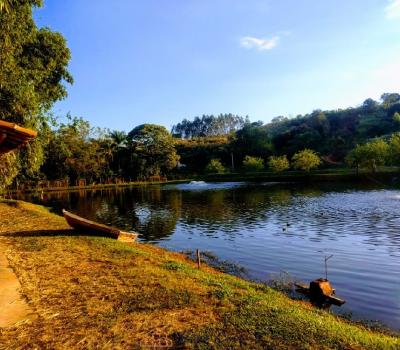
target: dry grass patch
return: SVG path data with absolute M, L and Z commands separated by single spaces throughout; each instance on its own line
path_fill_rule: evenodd
M 30 323 L 7 329 L 0 330 L 0 349 L 145 349 L 152 345 L 200 349 L 229 349 L 296 348 L 300 346 L 304 348 L 385 349 L 400 347 L 399 339 L 372 332 L 340 320 L 329 314 L 306 307 L 266 287 L 223 274 L 205 266 L 199 271 L 194 264 L 182 255 L 144 244 L 125 244 L 111 239 L 72 235 L 76 233 L 68 228 L 63 219 L 40 207 L 20 202 L 0 203 L 0 234 L 10 247 L 8 258 L 22 285 L 22 293 L 38 317 Z

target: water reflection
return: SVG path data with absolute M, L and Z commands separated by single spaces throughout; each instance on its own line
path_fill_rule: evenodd
M 270 274 L 285 270 L 306 281 L 321 277 L 324 255 L 334 254 L 331 270 L 331 277 L 340 295 L 348 301 L 344 310 L 353 311 L 361 317 L 383 320 L 394 328 L 400 328 L 400 214 L 400 191 L 379 189 L 375 187 L 325 184 L 316 186 L 302 186 L 291 184 L 204 183 L 196 184 L 138 187 L 122 189 L 53 193 L 44 195 L 42 201 L 58 211 L 65 208 L 88 218 L 126 230 L 139 231 L 141 241 L 153 242 L 174 250 L 192 250 L 196 248 L 211 251 L 221 258 L 239 263 L 245 267 L 253 278 L 266 280 Z M 36 201 L 42 200 L 33 196 L 25 199 Z

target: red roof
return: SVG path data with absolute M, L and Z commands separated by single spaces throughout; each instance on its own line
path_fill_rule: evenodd
M 0 154 L 3 154 L 18 148 L 26 144 L 37 136 L 37 132 L 29 129 L 23 128 L 13 123 L 8 122 L 0 120 Z

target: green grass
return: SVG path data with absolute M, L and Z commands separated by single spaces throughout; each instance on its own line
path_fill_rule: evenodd
M 40 207 L 21 202 L 0 203 L 0 239 L 9 243 L 8 258 L 22 285 L 22 293 L 37 315 L 36 319 L 13 328 L 0 329 L 0 349 L 143 349 L 162 344 L 171 348 L 204 349 L 400 349 L 400 339 L 356 325 L 323 311 L 315 309 L 306 303 L 292 300 L 280 293 L 263 285 L 249 282 L 217 271 L 203 264 L 201 269 L 183 255 L 170 252 L 150 245 L 140 244 L 124 244 L 113 239 L 83 236 L 69 236 L 64 220 Z M 45 235 L 47 229 L 51 230 L 52 236 Z M 60 236 L 54 235 L 54 230 L 60 230 Z M 31 232 L 41 232 L 32 236 Z

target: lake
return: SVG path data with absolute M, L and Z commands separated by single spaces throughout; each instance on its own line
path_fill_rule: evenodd
M 195 182 L 186 184 L 139 187 L 123 189 L 69 192 L 46 194 L 40 202 L 53 207 L 58 211 L 63 207 L 85 217 L 126 230 L 133 230 L 140 233 L 140 241 L 156 244 L 175 251 L 198 250 L 211 252 L 220 258 L 239 264 L 246 269 L 250 278 L 260 280 L 268 280 L 284 272 L 297 279 L 307 282 L 316 278 L 325 276 L 324 256 L 334 255 L 328 262 L 328 277 L 339 295 L 348 302 L 339 310 L 336 306 L 333 311 L 351 313 L 355 319 L 379 320 L 393 329 L 400 330 L 400 191 L 395 189 L 382 189 L 372 185 L 318 184 L 308 185 L 273 183 L 211 183 Z M 34 197 L 23 199 L 35 201 Z

